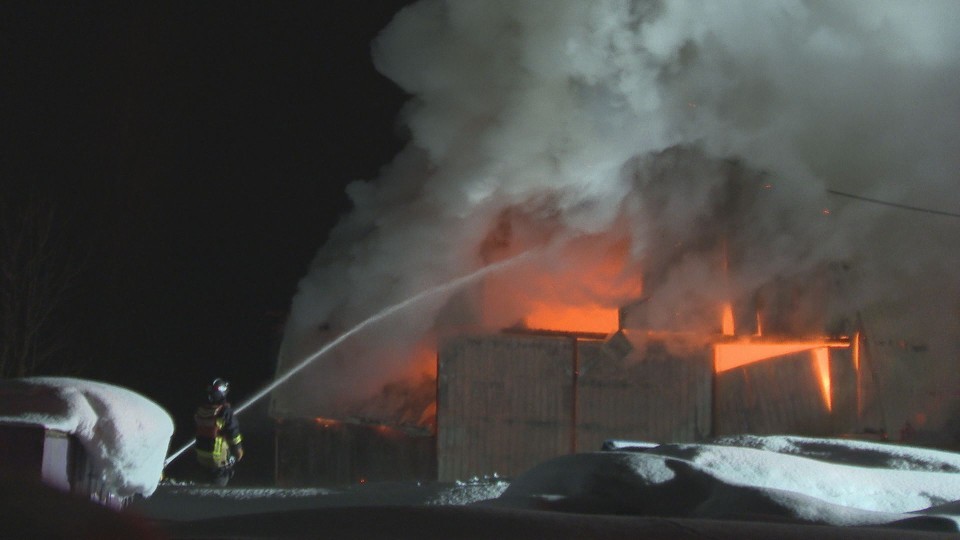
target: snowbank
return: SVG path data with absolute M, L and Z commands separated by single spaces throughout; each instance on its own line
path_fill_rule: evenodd
M 801 522 L 842 526 L 896 524 L 921 528 L 958 530 L 960 490 L 960 455 L 926 449 L 843 440 L 748 436 L 718 440 L 713 444 L 667 444 L 654 447 L 617 442 L 625 450 L 564 456 L 544 462 L 515 479 L 494 504 L 501 506 L 556 509 L 565 511 L 721 519 L 787 519 Z
M 106 488 L 118 496 L 125 497 L 137 494 L 148 496 L 154 492 L 161 476 L 164 460 L 174 428 L 172 419 L 167 412 L 155 403 L 132 391 L 104 383 L 71 378 L 37 377 L 0 381 L 0 422 L 40 424 L 47 428 L 72 433 L 84 448 L 93 467 L 103 481 Z
M 156 496 L 134 503 L 138 512 L 168 524 L 175 535 L 186 537 L 210 535 L 281 538 L 302 536 L 305 530 L 321 530 L 331 538 L 396 538 L 398 529 L 415 538 L 889 538 L 942 538 L 933 532 L 957 532 L 960 515 L 960 454 L 921 448 L 839 439 L 747 435 L 713 440 L 708 444 L 656 444 L 613 440 L 604 445 L 613 451 L 570 455 L 546 461 L 511 480 L 492 477 L 453 483 L 426 482 L 367 484 L 344 490 L 226 488 L 164 485 Z M 378 529 L 373 523 L 391 523 Z

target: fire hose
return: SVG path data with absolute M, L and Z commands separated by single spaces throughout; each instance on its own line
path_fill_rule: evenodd
M 235 409 L 234 414 L 238 415 L 249 406 L 258 401 L 316 360 L 368 326 L 392 315 L 430 297 L 455 290 L 490 273 L 496 272 L 530 257 L 542 250 L 531 250 L 489 265 L 473 272 L 421 292 L 403 301 L 392 305 L 369 317 L 337 337 L 309 356 L 259 391 Z M 189 449 L 195 445 L 196 440 L 192 440 L 165 459 L 164 464 L 164 469 L 172 462 Z

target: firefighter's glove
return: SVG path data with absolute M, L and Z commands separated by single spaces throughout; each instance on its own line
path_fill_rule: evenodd
M 243 458 L 244 454 L 243 448 L 239 446 L 237 446 L 232 448 L 232 453 L 236 461 L 238 462 Z

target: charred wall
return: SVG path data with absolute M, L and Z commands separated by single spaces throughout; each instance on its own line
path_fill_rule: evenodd
M 392 426 L 311 419 L 284 419 L 277 422 L 276 435 L 276 485 L 285 487 L 308 486 L 342 486 L 367 482 L 429 480 L 436 479 L 436 441 L 434 436 L 425 430 L 421 432 Z

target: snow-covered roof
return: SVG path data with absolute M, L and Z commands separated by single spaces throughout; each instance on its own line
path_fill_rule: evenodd
M 161 476 L 164 460 L 174 428 L 173 420 L 167 412 L 154 402 L 135 392 L 105 383 L 72 378 L 49 377 L 0 380 L 0 422 L 34 424 L 73 434 L 85 449 L 94 471 L 99 474 L 107 489 L 121 497 L 137 494 L 148 496 L 154 492 Z

